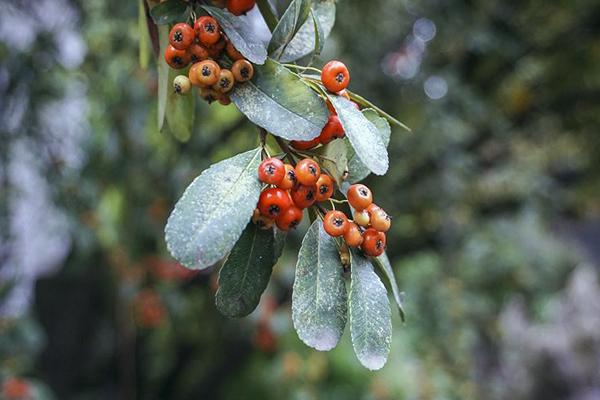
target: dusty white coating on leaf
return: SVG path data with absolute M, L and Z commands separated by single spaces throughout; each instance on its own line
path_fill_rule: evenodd
M 315 32 L 314 23 L 310 17 L 298 31 L 286 48 L 281 58 L 281 62 L 289 62 L 297 60 L 313 51 L 315 41 L 314 40 Z M 321 1 L 312 6 L 313 12 L 322 29 L 323 36 L 320 40 L 324 41 L 328 37 L 335 22 L 335 3 L 332 1 Z
M 347 296 L 342 273 L 343 269 L 334 239 L 325 232 L 320 220 L 316 220 L 311 226 L 304 237 L 298 258 L 292 296 L 292 318 L 295 329 L 300 339 L 309 346 L 321 351 L 326 351 L 335 347 L 343 333 L 347 318 Z
M 339 118 L 348 139 L 358 157 L 369 170 L 378 175 L 382 175 L 386 173 L 389 165 L 387 149 L 375 125 L 365 117 L 363 113 L 356 109 L 350 101 L 340 96 L 330 95 L 329 98 L 337 112 Z
M 318 136 L 327 121 L 328 113 L 326 106 L 322 99 L 294 74 L 280 64 L 270 59 L 262 66 L 256 66 L 253 81 L 238 85 L 230 97 L 239 110 L 248 117 L 251 121 L 277 136 L 290 140 L 309 140 Z
M 241 317 L 249 314 L 255 309 L 270 279 L 272 268 L 276 261 L 274 229 L 264 230 L 259 228 L 254 223 L 250 222 L 233 248 L 222 268 L 219 275 L 219 288 L 216 294 L 215 302 L 217 307 L 222 314 L 231 317 Z
M 281 52 L 292 39 L 296 33 L 301 27 L 306 20 L 310 12 L 310 6 L 311 2 L 308 0 L 293 0 L 288 7 L 280 19 L 272 34 L 271 40 L 268 47 L 269 54 L 274 58 L 277 59 Z
M 371 172 L 368 167 L 365 166 L 356 154 L 349 141 L 346 141 L 348 152 L 348 168 L 349 174 L 347 180 L 352 183 L 355 183 L 362 180 L 368 176 Z M 373 109 L 368 108 L 362 110 L 363 115 L 377 127 L 377 130 L 386 148 L 389 145 L 391 133 L 391 129 L 387 120 L 379 116 L 377 112 Z
M 373 266 L 369 260 L 353 251 L 351 266 L 351 283 L 349 299 L 350 332 L 354 351 L 362 365 L 371 370 L 376 370 L 382 368 L 386 362 L 390 350 L 392 331 L 390 306 L 385 287 L 373 270 Z
M 174 258 L 187 267 L 193 269 L 202 269 L 210 266 L 221 259 L 232 249 L 252 215 L 260 194 L 261 186 L 257 176 L 257 169 L 260 162 L 260 149 L 255 149 L 216 163 L 206 170 L 191 183 L 175 206 L 169 218 L 165 229 L 167 248 Z
M 255 64 L 263 64 L 267 57 L 267 50 L 263 42 L 256 37 L 252 26 L 245 19 L 239 18 L 230 13 L 226 10 L 208 6 L 202 6 L 207 11 L 217 20 L 229 39 L 237 50 L 251 62 Z
M 393 296 L 398 308 L 402 320 L 404 320 L 404 313 L 402 295 L 399 289 L 398 284 L 395 277 L 392 266 L 386 253 L 384 252 L 383 254 L 375 259 L 375 262 L 380 268 L 384 273 L 388 279 L 390 286 L 392 290 Z

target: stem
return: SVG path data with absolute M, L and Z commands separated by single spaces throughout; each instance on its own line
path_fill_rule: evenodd
M 301 70 L 305 71 L 306 70 L 310 70 L 316 72 L 317 72 L 320 74 L 323 72 L 317 68 L 308 66 L 301 66 L 293 64 L 286 63 L 282 64 L 282 65 L 288 68 L 296 69 L 297 70 Z M 310 75 L 311 77 L 314 75 Z
M 372 108 L 375 110 L 383 117 L 391 123 L 395 124 L 412 133 L 412 130 L 407 126 L 380 108 L 376 106 L 368 100 L 361 96 L 348 90 L 347 91 L 351 99 L 351 100 L 355 101 L 363 106 Z
M 330 198 L 329 200 L 334 203 L 339 204 L 344 204 L 348 203 L 348 200 L 344 199 L 343 200 L 339 200 L 334 198 Z
M 273 32 L 278 23 L 277 17 L 276 17 L 274 12 L 269 3 L 268 0 L 257 0 L 257 5 L 270 31 Z

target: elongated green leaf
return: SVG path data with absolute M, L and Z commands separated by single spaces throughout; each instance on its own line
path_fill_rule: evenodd
M 347 180 L 350 182 L 354 183 L 364 179 L 372 172 L 359 159 L 349 141 L 346 141 L 348 152 L 348 168 L 349 174 Z M 362 112 L 364 116 L 376 126 L 379 135 L 384 145 L 387 147 L 390 141 L 391 131 L 389 124 L 384 118 L 380 117 L 376 111 L 372 109 L 364 109 Z
M 267 50 L 265 45 L 260 39 L 255 36 L 253 27 L 246 19 L 238 18 L 224 9 L 220 9 L 215 7 L 205 6 L 201 6 L 217 20 L 230 41 L 239 52 L 252 63 L 262 65 L 265 61 L 267 57 Z
M 270 31 L 272 32 L 276 26 L 278 19 L 276 15 L 276 11 L 269 0 L 257 0 L 256 3 L 257 6 Z
M 315 50 L 315 23 L 311 20 L 307 20 L 298 31 L 286 48 L 283 54 L 280 58 L 282 62 L 291 62 L 299 59 L 309 54 Z M 313 1 L 312 11 L 318 22 L 318 26 L 321 28 L 320 43 L 321 48 L 332 29 L 335 21 L 335 11 L 336 9 L 334 1 L 331 0 Z M 319 54 L 321 49 L 318 49 L 317 54 Z
M 183 21 L 186 17 L 187 12 L 189 11 L 187 3 L 181 0 L 167 0 L 155 6 L 149 11 L 152 18 L 157 25 L 165 25 L 171 23 Z
M 400 292 L 391 264 L 388 257 L 386 253 L 384 253 L 380 256 L 375 258 L 374 259 L 375 264 L 383 271 L 387 278 L 390 284 L 395 301 L 397 305 L 400 316 L 403 322 L 405 319 L 405 313 L 403 307 L 403 293 Z
M 140 68 L 144 69 L 144 70 L 148 68 L 150 57 L 150 40 L 149 36 L 147 23 L 146 18 L 146 13 L 144 5 L 145 0 L 138 0 L 138 15 L 139 51 L 139 62 Z
M 170 85 L 169 78 L 169 73 L 170 69 L 163 56 L 165 50 L 169 42 L 168 36 L 169 32 L 168 26 L 158 26 L 159 40 L 159 54 L 157 59 L 158 77 L 158 110 L 157 114 L 158 118 L 158 127 L 159 131 L 163 129 L 165 118 L 165 114 L 167 102 L 168 89 Z
M 334 239 L 325 232 L 321 221 L 317 220 L 311 225 L 304 238 L 299 252 L 292 297 L 292 316 L 294 327 L 301 340 L 309 346 L 321 351 L 326 351 L 335 347 L 343 333 L 347 318 L 347 295 L 342 274 L 343 269 Z
M 311 10 L 311 4 L 310 0 L 293 0 L 279 21 L 273 32 L 268 48 L 269 54 L 276 59 L 280 58 L 288 44 L 305 22 Z
M 188 75 L 182 70 L 177 70 L 169 69 L 168 79 L 169 87 L 167 94 L 166 114 L 165 116 L 169 132 L 177 139 L 182 142 L 188 141 L 192 135 L 195 113 L 195 97 L 192 92 L 184 95 L 177 94 L 172 88 L 171 84 L 176 76 L 180 74 Z
M 317 149 L 315 152 L 325 157 L 319 159 L 319 162 L 335 180 L 339 188 L 344 181 L 344 177 L 348 169 L 348 146 L 346 141 L 342 140 L 334 140 L 328 144 Z
M 390 350 L 392 331 L 390 306 L 385 287 L 373 269 L 371 262 L 353 250 L 351 266 L 351 283 L 349 301 L 350 329 L 352 342 L 355 353 L 362 365 L 371 370 L 381 369 L 385 364 Z
M 273 267 L 276 261 L 275 256 L 275 239 L 273 229 L 265 230 L 261 229 L 255 224 L 250 222 L 233 248 L 222 268 L 219 275 L 219 288 L 216 294 L 216 306 L 221 313 L 229 317 L 241 317 L 250 314 L 256 307 L 269 281 Z
M 350 98 L 362 106 L 374 109 L 383 117 L 389 122 L 402 128 L 410 132 L 413 132 L 410 128 L 383 110 L 375 105 L 371 102 L 363 97 L 355 93 L 348 91 Z
M 328 96 L 336 111 L 349 141 L 358 157 L 367 168 L 372 172 L 378 175 L 382 175 L 387 172 L 389 165 L 387 150 L 376 126 L 366 118 L 364 114 L 355 108 L 355 107 L 350 101 L 343 97 L 334 95 Z
M 260 162 L 260 149 L 255 149 L 214 164 L 191 183 L 177 203 L 168 220 L 165 230 L 167 247 L 172 256 L 185 266 L 192 269 L 204 269 L 223 258 L 234 246 L 252 215 L 260 195 L 261 187 L 257 174 L 257 169 Z
M 240 111 L 248 117 L 251 121 L 277 136 L 291 140 L 311 140 L 319 135 L 328 118 L 328 112 L 325 104 L 319 96 L 295 74 L 275 61 L 268 59 L 263 66 L 256 66 L 253 80 L 244 84 L 237 85 L 230 97 Z
M 323 49 L 326 39 L 324 31 L 322 27 L 321 23 L 315 14 L 315 13 L 311 8 L 311 18 L 313 22 L 315 32 L 314 39 L 315 37 L 315 42 L 313 51 L 314 55 L 320 55 Z

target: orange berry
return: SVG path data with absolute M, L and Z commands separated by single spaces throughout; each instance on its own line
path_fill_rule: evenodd
M 190 46 L 193 42 L 195 37 L 195 33 L 193 28 L 186 23 L 179 23 L 174 25 L 169 34 L 169 41 L 170 45 L 179 50 L 184 50 Z
M 200 42 L 205 45 L 212 45 L 219 41 L 221 37 L 219 26 L 218 22 L 212 17 L 208 16 L 202 16 L 195 21 L 194 25 L 194 29 L 197 35 Z
M 254 74 L 254 69 L 251 63 L 245 59 L 241 59 L 234 62 L 231 68 L 231 70 L 237 82 L 245 82 L 251 80 Z
M 343 212 L 335 210 L 331 210 L 324 215 L 323 225 L 326 232 L 332 237 L 336 237 L 344 235 L 347 230 L 349 226 L 349 222 L 346 216 Z
M 285 174 L 282 180 L 278 185 L 278 187 L 283 188 L 281 189 L 287 190 L 291 189 L 296 185 L 297 181 L 295 173 L 294 167 L 289 164 L 285 164 Z
M 313 160 L 309 158 L 306 158 L 297 163 L 295 168 L 296 176 L 299 183 L 303 185 L 315 185 L 321 173 L 319 165 Z
M 165 50 L 165 55 L 164 53 L 165 60 L 169 66 L 175 69 L 180 69 L 185 67 L 189 64 L 190 58 L 189 54 L 185 50 L 181 50 L 177 49 L 170 44 Z
M 280 230 L 287 231 L 292 228 L 294 228 L 301 222 L 303 217 L 303 213 L 301 209 L 297 207 L 292 205 L 287 209 L 280 214 L 275 220 L 277 226 Z
M 376 257 L 380 255 L 385 251 L 386 243 L 386 237 L 385 233 L 376 230 L 372 228 L 368 228 L 363 234 L 363 242 L 361 248 L 366 255 Z
M 334 184 L 332 179 L 329 175 L 325 174 L 321 174 L 318 179 L 316 183 L 317 190 L 316 195 L 316 200 L 320 202 L 324 201 L 330 198 L 333 193 L 334 189 Z
M 348 85 L 350 78 L 349 72 L 346 66 L 340 61 L 332 60 L 326 64 L 323 68 L 321 76 L 321 80 L 328 91 L 333 92 L 339 92 L 346 88 Z
M 302 209 L 307 208 L 311 206 L 315 203 L 317 190 L 316 185 L 310 185 L 308 186 L 299 184 L 294 187 L 290 192 L 291 197 L 293 201 L 296 206 Z
M 348 228 L 344 235 L 344 239 L 347 245 L 351 247 L 359 247 L 363 242 L 363 237 L 360 229 L 356 223 L 348 221 Z
M 258 171 L 258 176 L 260 181 L 264 183 L 274 185 L 278 185 L 283 179 L 285 175 L 285 165 L 281 160 L 277 158 L 271 157 L 263 160 L 259 166 Z
M 279 188 L 270 188 L 263 191 L 260 196 L 257 208 L 260 210 L 261 214 L 271 218 L 275 218 L 285 211 L 288 208 L 293 204 L 287 192 Z
M 347 194 L 347 198 L 350 204 L 354 209 L 358 210 L 362 210 L 369 206 L 372 202 L 372 194 L 369 188 L 362 184 L 354 184 L 349 187 Z
M 314 138 L 314 139 L 306 141 L 291 141 L 290 144 L 293 147 L 298 150 L 306 150 L 311 149 L 317 146 L 321 143 L 319 137 Z
M 386 232 L 390 229 L 391 223 L 391 219 L 387 213 L 383 209 L 379 209 L 370 214 L 370 221 L 371 227 L 381 232 Z
M 357 210 L 354 211 L 353 218 L 354 222 L 361 226 L 366 227 L 369 225 L 370 221 L 370 216 L 369 212 L 365 209 L 366 210 L 355 211 Z
M 211 60 L 205 60 L 198 63 L 199 64 L 197 78 L 201 85 L 206 86 L 211 86 L 215 84 L 219 80 L 220 72 L 220 67 L 215 61 Z

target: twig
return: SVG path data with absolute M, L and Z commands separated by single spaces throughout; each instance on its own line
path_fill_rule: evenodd
M 284 140 L 277 136 L 273 135 L 274 138 L 277 143 L 284 153 L 286 153 L 286 156 L 290 162 L 292 166 L 296 167 L 296 162 L 292 156 L 290 148 Z

